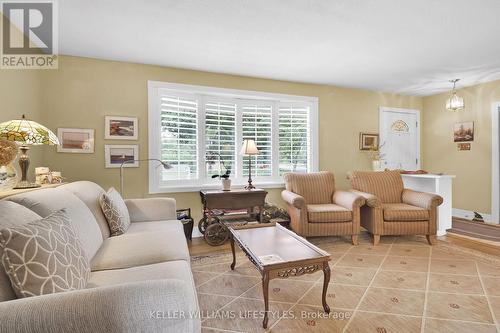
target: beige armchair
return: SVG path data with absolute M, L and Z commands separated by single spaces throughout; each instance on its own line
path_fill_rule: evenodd
M 299 235 L 306 237 L 313 236 L 351 235 L 353 244 L 358 245 L 358 236 L 360 229 L 360 208 L 365 202 L 362 196 L 346 191 L 336 190 L 335 186 L 334 175 L 330 172 L 322 171 L 322 172 L 302 174 L 300 173 L 289 173 L 284 176 L 286 188 L 282 193 L 282 198 L 287 204 L 287 209 L 290 216 L 290 223 L 291 229 Z
M 378 245 L 381 235 L 425 235 L 430 245 L 434 244 L 437 230 L 437 208 L 443 201 L 442 197 L 434 194 L 416 191 L 404 188 L 402 178 L 399 171 L 369 172 L 356 172 L 350 173 L 349 178 L 353 188 L 351 192 L 364 197 L 367 204 L 361 208 L 361 225 L 369 231 L 374 236 L 374 245 Z

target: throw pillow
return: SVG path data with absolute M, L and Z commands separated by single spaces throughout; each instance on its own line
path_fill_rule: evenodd
M 102 193 L 99 199 L 100 204 L 109 226 L 110 230 L 111 236 L 115 236 L 123 234 L 129 228 L 130 224 L 130 218 L 128 210 L 126 205 L 120 193 L 113 188 L 110 188 L 107 193 Z
M 0 231 L 0 245 L 3 250 L 1 260 L 4 268 L 8 275 L 14 291 L 18 298 L 22 298 L 85 288 L 90 275 L 90 265 L 81 243 L 77 236 L 65 209 L 62 209 L 42 219 L 19 226 L 5 228 Z

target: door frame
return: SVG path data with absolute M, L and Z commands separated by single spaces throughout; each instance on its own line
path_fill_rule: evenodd
M 491 154 L 492 158 L 492 183 L 491 204 L 491 208 L 492 222 L 496 224 L 500 224 L 500 174 L 500 151 L 499 153 L 500 145 L 500 131 L 499 133 L 500 125 L 499 123 L 500 119 L 500 102 L 493 102 L 492 105 L 491 121 L 492 125 L 492 133 L 491 131 L 492 139 L 492 150 Z
M 379 143 L 383 142 L 383 134 L 381 130 L 383 113 L 388 111 L 391 112 L 396 112 L 412 114 L 416 115 L 417 121 L 417 132 L 416 130 L 417 138 L 417 156 L 418 162 L 416 166 L 416 170 L 421 169 L 421 141 L 420 143 L 421 137 L 421 121 L 420 110 L 416 109 L 400 108 L 388 107 L 381 106 L 379 109 Z

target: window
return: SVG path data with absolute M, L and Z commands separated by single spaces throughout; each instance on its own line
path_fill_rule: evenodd
M 259 187 L 277 187 L 283 184 L 282 175 L 287 172 L 305 172 L 316 171 L 318 166 L 317 143 L 317 98 L 186 85 L 157 82 L 149 82 L 149 158 L 167 161 L 173 167 L 167 170 L 158 166 L 158 163 L 150 162 L 149 169 L 150 193 L 192 191 L 202 188 L 220 188 L 220 181 L 211 177 L 225 173 L 229 168 L 234 186 L 245 186 L 248 176 L 248 160 L 252 162 L 252 178 Z M 246 139 L 254 139 L 260 154 L 256 156 L 240 156 L 241 143 Z

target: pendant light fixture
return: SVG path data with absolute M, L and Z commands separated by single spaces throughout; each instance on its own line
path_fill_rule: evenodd
M 456 94 L 456 83 L 461 79 L 454 79 L 449 81 L 449 82 L 453 83 L 453 87 L 452 94 L 448 100 L 446 102 L 446 109 L 452 111 L 459 111 L 464 109 L 465 108 L 464 99 Z

